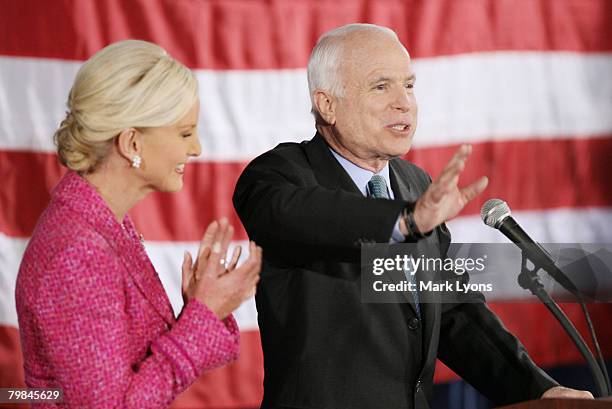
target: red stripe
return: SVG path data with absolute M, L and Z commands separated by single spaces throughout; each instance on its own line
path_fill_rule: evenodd
M 612 185 L 609 181 L 609 162 L 612 155 L 612 137 L 602 138 L 555 140 L 530 140 L 481 143 L 475 146 L 459 185 L 464 185 L 483 175 L 488 175 L 491 181 L 487 190 L 464 209 L 462 215 L 478 214 L 481 206 L 488 198 L 498 197 L 507 201 L 513 210 L 536 210 L 566 207 L 612 207 Z M 236 181 L 245 164 L 232 162 L 194 162 L 188 166 L 184 179 L 185 186 L 180 193 L 154 193 L 139 203 L 131 213 L 137 225 L 147 240 L 176 241 L 198 241 L 209 221 L 227 216 L 235 226 L 240 226 L 239 220 L 233 210 L 231 199 Z M 0 231 L 10 236 L 25 237 L 30 236 L 36 221 L 48 201 L 50 188 L 56 183 L 62 172 L 53 154 L 7 151 L 0 151 L 0 178 L 3 184 L 0 194 L 3 204 L 0 208 Z M 457 147 L 446 146 L 438 148 L 417 149 L 407 156 L 436 176 Z M 246 239 L 246 233 L 239 228 L 235 239 Z
M 512 303 L 513 302 L 503 303 L 489 303 L 491 308 L 505 324 L 510 332 L 514 333 L 527 348 L 530 354 L 538 364 L 546 367 L 556 365 L 584 362 L 582 356 L 559 324 L 542 304 Z M 612 312 L 612 303 L 594 303 L 587 306 L 596 331 L 602 352 L 607 358 L 612 358 L 612 327 L 609 323 Z M 594 349 L 588 332 L 588 328 L 579 304 L 560 304 L 563 310 L 592 350 Z
M 0 388 L 7 387 L 25 387 L 25 383 L 23 369 L 23 363 L 19 333 L 17 328 L 0 325 Z
M 50 197 L 49 192 L 64 172 L 58 162 L 55 155 L 42 153 L 9 151 L 0 151 L 0 180 L 2 184 L 0 191 L 0 232 L 11 236 L 24 237 L 30 237 L 37 219 L 46 206 Z
M 153 193 L 139 203 L 130 213 L 137 226 L 147 240 L 199 241 L 205 228 L 212 220 L 227 217 L 234 226 L 238 227 L 234 239 L 244 241 L 247 237 L 233 208 L 231 201 L 233 190 L 239 175 L 246 164 L 233 162 L 195 162 L 188 165 L 184 178 L 184 188 L 178 193 Z M 14 151 L 0 151 L 0 180 L 4 181 L 0 194 L 0 232 L 15 237 L 30 237 L 38 218 L 46 206 L 50 198 L 50 192 L 65 171 L 59 164 L 54 154 Z
M 544 210 L 553 208 L 608 207 L 612 205 L 612 185 L 609 179 L 609 165 L 612 154 L 612 137 L 603 138 L 528 140 L 478 143 L 473 145 L 473 152 L 461 177 L 459 185 L 464 186 L 483 176 L 489 176 L 489 185 L 482 195 L 470 202 L 462 212 L 462 215 L 479 214 L 482 204 L 491 197 L 505 199 L 513 210 Z M 410 152 L 406 157 L 431 173 L 434 180 L 459 146 L 445 146 L 438 148 L 418 149 Z
M 522 0 L 519 7 L 514 0 L 453 0 L 403 1 L 399 0 L 271 2 L 266 0 L 240 1 L 194 1 L 170 2 L 163 0 L 142 0 L 126 2 L 122 0 L 48 2 L 44 0 L 4 1 L 0 17 L 0 53 L 4 55 L 84 60 L 109 43 L 128 38 L 144 39 L 158 43 L 183 62 L 194 68 L 225 69 L 271 69 L 305 67 L 310 51 L 320 34 L 334 27 L 353 22 L 370 22 L 388 26 L 396 30 L 415 58 L 473 52 L 508 50 L 601 52 L 612 50 L 612 8 L 607 0 Z
M 557 366 L 575 364 L 585 364 L 584 359 L 560 325 L 542 304 L 516 303 L 488 303 L 489 307 L 498 315 L 510 332 L 517 336 L 526 348 L 532 359 L 540 366 L 544 368 L 551 368 Z M 612 305 L 601 303 L 588 305 L 589 310 L 602 352 L 606 359 L 612 359 L 612 327 L 608 324 L 612 310 Z M 561 307 L 593 351 L 593 345 L 588 334 L 587 325 L 579 305 L 575 304 L 562 304 Z M 435 377 L 435 382 L 445 382 L 459 378 L 448 368 L 439 362 L 438 362 Z

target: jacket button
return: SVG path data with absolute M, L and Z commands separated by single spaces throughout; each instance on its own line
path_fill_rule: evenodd
M 417 382 L 415 386 L 417 387 L 415 387 L 416 393 L 419 393 L 421 390 L 421 381 L 420 380 L 418 381 Z
M 414 317 L 410 319 L 408 323 L 408 328 L 411 330 L 416 330 L 419 326 L 419 319 L 415 317 Z

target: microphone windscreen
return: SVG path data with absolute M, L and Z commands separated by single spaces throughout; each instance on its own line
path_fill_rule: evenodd
M 509 207 L 506 202 L 500 199 L 490 199 L 484 203 L 481 209 L 481 217 L 484 223 L 489 226 L 493 228 L 498 228 L 501 223 L 506 217 L 510 216 L 511 212 Z

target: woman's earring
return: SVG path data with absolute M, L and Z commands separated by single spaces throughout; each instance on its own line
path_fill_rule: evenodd
M 135 155 L 132 159 L 132 167 L 135 168 L 140 168 L 142 160 L 142 159 L 139 155 Z

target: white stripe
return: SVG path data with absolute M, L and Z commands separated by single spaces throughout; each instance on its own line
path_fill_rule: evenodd
M 496 52 L 453 57 L 433 58 L 414 62 L 417 75 L 417 98 L 420 103 L 420 120 L 424 128 L 417 131 L 416 146 L 430 146 L 496 140 L 568 137 L 596 135 L 609 135 L 612 130 L 612 76 L 608 75 L 612 67 L 612 53 L 598 54 L 515 52 Z
M 0 325 L 6 324 L 17 327 L 17 320 L 15 302 L 15 287 L 17 274 L 21 260 L 26 248 L 27 243 L 26 239 L 13 238 L 0 233 Z
M 528 211 L 512 212 L 512 216 L 535 241 L 542 243 L 612 243 L 612 230 L 608 227 L 612 225 L 612 208 L 584 208 L 578 209 L 560 208 L 543 211 Z M 452 235 L 452 241 L 458 243 L 502 243 L 510 241 L 500 232 L 484 224 L 479 216 L 466 216 L 457 218 L 447 223 Z
M 159 275 L 176 315 L 180 314 L 183 304 L 181 290 L 181 266 L 183 258 L 183 251 L 188 250 L 193 256 L 197 252 L 199 243 L 195 242 L 182 243 L 178 242 L 146 242 L 146 249 Z M 17 320 L 14 295 L 16 278 L 20 263 L 27 244 L 27 240 L 10 237 L 0 233 L 0 325 L 6 324 L 17 327 Z M 234 313 L 236 319 L 242 331 L 257 329 L 257 316 L 254 299 L 252 298 L 242 304 Z M 233 251 L 233 247 L 240 244 L 244 250 L 248 249 L 248 241 L 231 243 L 229 254 Z M 240 260 L 244 260 L 248 255 L 248 251 L 243 251 Z
M 459 55 L 416 60 L 414 64 L 418 79 L 416 89 L 420 112 L 415 147 L 422 147 L 491 140 L 499 141 L 532 138 L 557 138 L 608 135 L 612 132 L 612 84 L 612 53 L 524 52 L 497 52 Z M 241 161 L 248 160 L 283 141 L 299 141 L 310 138 L 314 131 L 304 69 L 274 70 L 223 71 L 195 70 L 200 83 L 202 104 L 200 119 L 200 134 L 203 150 L 200 160 L 227 161 Z M 0 149 L 54 151 L 51 135 L 63 116 L 67 94 L 80 63 L 43 59 L 0 57 Z
M 612 226 L 612 208 L 587 208 L 585 209 L 561 209 L 538 212 L 517 212 L 513 216 L 531 236 L 535 240 L 544 243 L 612 243 L 612 231 L 606 227 Z M 180 311 L 182 304 L 180 285 L 181 276 L 180 269 L 184 251 L 189 250 L 193 255 L 197 250 L 198 242 L 147 242 L 146 247 L 152 261 L 158 272 L 176 313 Z M 26 245 L 26 240 L 9 237 L 0 233 L 0 325 L 4 324 L 17 326 L 14 298 L 15 281 L 20 261 Z M 453 234 L 453 243 L 486 243 L 507 242 L 506 238 L 499 232 L 484 225 L 478 216 L 459 217 L 448 224 Z M 254 300 L 250 299 L 235 312 L 241 330 L 252 330 L 257 328 L 257 316 Z M 242 245 L 245 249 L 247 242 L 235 242 Z M 246 251 L 242 257 L 246 257 Z

